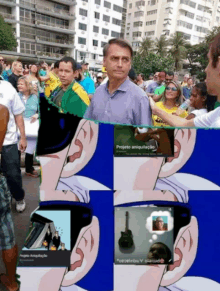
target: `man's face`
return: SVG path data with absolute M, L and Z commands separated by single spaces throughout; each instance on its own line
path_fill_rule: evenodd
M 190 88 L 193 84 L 193 81 L 190 77 L 190 79 L 188 79 L 187 83 Z
M 159 72 L 156 72 L 154 76 L 154 80 L 157 81 L 158 80 Z
M 209 62 L 205 70 L 206 74 L 206 79 L 205 81 L 207 86 L 207 90 L 210 95 L 218 95 L 219 93 L 220 79 L 219 70 L 219 60 L 215 69 L 212 64 L 212 59 L 211 52 L 209 49 L 208 56 L 207 54 Z
M 162 218 L 160 218 L 156 220 L 156 225 L 158 230 L 163 230 L 164 223 Z
M 113 79 L 122 80 L 127 78 L 129 71 L 131 68 L 131 54 L 129 49 L 121 47 L 116 44 L 112 44 L 109 48 L 106 57 L 104 57 L 103 66 L 107 67 L 106 68 L 109 79 Z
M 82 67 L 83 72 L 84 71 L 88 71 L 88 65 L 87 64 L 83 64 Z
M 166 84 L 167 84 L 172 81 L 174 76 L 170 75 L 172 76 L 168 75 L 166 75 L 166 79 L 165 80 Z
M 162 84 L 165 80 L 165 73 L 164 72 L 160 72 L 158 75 L 158 79 L 157 82 L 158 84 Z
M 70 85 L 73 81 L 75 77 L 76 73 L 77 72 L 73 71 L 72 64 L 71 62 L 60 62 L 59 67 L 59 76 L 60 80 L 64 86 L 66 86 Z
M 6 64 L 5 66 L 5 61 L 3 57 L 0 57 L 0 63 L 2 66 L 4 70 L 5 68 Z

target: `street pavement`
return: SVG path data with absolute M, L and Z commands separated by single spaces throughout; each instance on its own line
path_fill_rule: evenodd
M 15 209 L 15 201 L 13 198 L 12 207 L 12 212 L 15 230 L 15 234 L 16 242 L 18 246 L 18 250 L 20 254 L 20 252 L 24 243 L 26 235 L 28 230 L 30 218 L 31 213 L 38 207 L 39 203 L 39 192 L 40 178 L 35 178 L 28 176 L 25 175 L 25 170 L 26 169 L 22 168 L 22 175 L 23 187 L 25 191 L 25 195 L 26 207 L 25 211 L 21 213 L 17 213 Z M 5 270 L 2 259 L 1 254 L 0 257 L 0 273 L 6 272 L 5 271 Z M 7 290 L 3 287 L 1 283 L 0 284 L 0 291 L 5 291 Z M 35 169 L 39 171 L 40 173 L 40 167 L 35 165 Z M 22 160 L 22 164 L 23 166 L 23 162 Z

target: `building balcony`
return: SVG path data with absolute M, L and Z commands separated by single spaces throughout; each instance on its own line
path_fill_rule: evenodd
M 64 25 L 53 23 L 50 22 L 50 23 L 44 21 L 38 20 L 36 20 L 35 24 L 37 27 L 45 29 L 50 31 L 63 32 L 67 34 L 75 34 L 75 31 L 70 29 L 68 25 Z
M 53 9 L 49 8 L 50 7 L 36 5 L 36 11 L 39 12 L 49 15 L 58 17 L 64 19 L 70 20 L 74 20 L 76 19 L 75 15 L 70 13 L 70 12 L 58 9 L 52 8 Z
M 38 43 L 54 46 L 58 47 L 57 46 L 61 47 L 72 48 L 74 47 L 74 40 L 65 40 L 52 38 L 48 37 L 40 36 L 36 36 L 36 42 Z
M 77 4 L 76 0 L 52 0 L 52 1 L 60 4 L 64 4 L 72 6 Z
M 0 4 L 6 6 L 12 7 L 16 6 L 16 0 L 0 0 Z
M 5 22 L 10 23 L 15 23 L 16 21 L 16 17 L 13 15 L 8 13 L 0 12 L 0 15 L 3 16 L 3 17 L 5 21 Z
M 35 5 L 34 1 L 31 3 L 27 1 L 23 0 L 20 0 L 19 2 L 19 6 L 23 8 L 27 8 L 33 11 L 35 10 Z
M 36 54 L 38 57 L 42 59 L 43 58 L 48 59 L 48 58 L 56 60 L 63 58 L 65 55 L 63 54 L 55 53 L 47 52 L 37 51 Z

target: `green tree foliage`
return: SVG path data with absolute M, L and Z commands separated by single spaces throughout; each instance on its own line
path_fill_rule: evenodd
M 151 52 L 145 57 L 141 56 L 140 54 L 136 54 L 136 55 L 133 60 L 133 66 L 136 73 L 142 73 L 146 76 L 149 76 L 149 74 L 154 73 L 158 71 L 167 70 L 167 71 L 175 69 L 174 68 L 174 61 L 172 57 L 172 56 L 161 57 L 161 56 Z
M 169 40 L 169 44 L 171 47 L 169 53 L 173 56 L 175 63 L 175 68 L 176 70 L 180 70 L 182 67 L 183 60 L 186 58 L 187 51 L 186 46 L 188 43 L 184 38 L 183 33 L 179 32 L 175 32 L 170 38 Z
M 9 24 L 5 23 L 5 22 L 2 16 L 0 14 L 0 51 L 5 50 L 11 51 L 12 50 L 17 47 L 17 42 L 12 28 Z
M 154 41 L 149 37 L 146 37 L 146 38 L 142 40 L 141 45 L 139 49 L 138 54 L 142 57 L 147 57 L 148 55 L 152 50 L 154 45 Z
M 158 39 L 157 37 L 154 43 L 154 46 L 156 54 L 158 54 L 163 57 L 167 55 L 167 50 L 168 44 L 169 44 L 167 39 L 165 35 L 161 35 Z

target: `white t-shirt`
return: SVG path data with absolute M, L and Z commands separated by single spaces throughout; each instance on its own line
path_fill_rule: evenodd
M 22 114 L 25 109 L 25 107 L 22 102 L 16 90 L 15 89 L 9 82 L 5 81 L 0 81 L 0 104 L 5 106 L 8 108 L 9 112 L 9 120 L 6 134 L 3 146 L 14 144 L 16 144 L 18 140 L 17 131 L 17 129 L 14 116 L 17 115 Z
M 204 114 L 208 113 L 207 109 L 203 108 L 201 109 L 196 109 L 191 112 L 191 113 L 195 115 L 195 117 L 200 116 Z
M 194 120 L 195 127 L 202 127 L 220 128 L 220 107 L 219 107 L 214 110 L 206 114 L 204 114 L 201 116 L 196 117 Z

